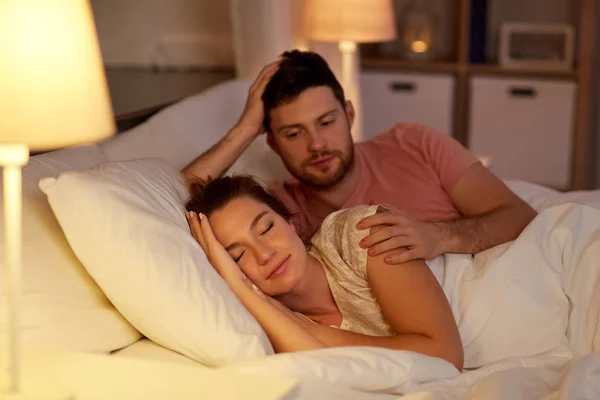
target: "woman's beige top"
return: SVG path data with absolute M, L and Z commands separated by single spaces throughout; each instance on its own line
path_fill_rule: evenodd
M 341 329 L 374 336 L 391 336 L 395 334 L 383 316 L 380 307 L 371 290 L 367 277 L 367 251 L 359 246 L 359 242 L 368 234 L 370 230 L 357 230 L 356 225 L 362 218 L 372 215 L 377 212 L 378 206 L 359 206 L 339 211 L 328 216 L 322 224 L 320 229 L 313 237 L 311 241 L 313 246 L 308 252 L 321 261 L 325 269 L 328 281 L 334 298 L 342 315 Z

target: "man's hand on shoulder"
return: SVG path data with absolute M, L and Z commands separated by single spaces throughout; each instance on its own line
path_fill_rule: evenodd
M 442 254 L 439 244 L 440 240 L 438 229 L 434 224 L 420 221 L 413 215 L 393 209 L 388 208 L 368 217 L 364 218 L 356 225 L 359 230 L 370 229 L 370 234 L 360 241 L 361 248 L 368 248 L 368 254 L 372 256 L 387 253 L 384 259 L 387 264 L 401 264 L 416 259 L 430 259 Z

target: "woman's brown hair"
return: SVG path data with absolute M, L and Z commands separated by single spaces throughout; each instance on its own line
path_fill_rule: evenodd
M 265 204 L 287 221 L 290 221 L 293 215 L 289 211 L 278 199 L 266 191 L 260 183 L 254 177 L 247 175 L 236 175 L 232 176 L 225 176 L 204 181 L 197 181 L 192 183 L 189 188 L 190 194 L 190 199 L 185 206 L 187 211 L 199 213 L 209 216 L 214 212 L 224 207 L 232 200 L 244 196 L 249 197 L 257 201 Z

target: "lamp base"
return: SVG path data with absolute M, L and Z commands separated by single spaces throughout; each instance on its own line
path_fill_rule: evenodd
M 355 111 L 355 117 L 352 129 L 352 135 L 355 143 L 363 141 L 365 138 L 362 131 L 361 105 L 360 98 L 359 65 L 357 47 L 357 43 L 350 41 L 340 41 L 338 46 L 342 56 L 342 86 L 344 90 L 346 99 L 351 101 Z
M 4 345 L 8 347 L 0 349 L 0 354 L 8 355 L 7 363 L 8 381 L 1 387 L 8 393 L 20 393 L 21 363 L 21 355 L 20 332 L 21 327 L 20 316 L 21 270 L 21 256 L 22 238 L 21 227 L 22 203 L 21 194 L 22 188 L 21 167 L 27 163 L 29 155 L 29 150 L 27 146 L 22 144 L 1 144 L 0 149 L 0 165 L 3 169 L 3 208 L 5 252 L 4 257 L 4 274 L 3 279 L 7 302 L 7 312 L 8 339 Z

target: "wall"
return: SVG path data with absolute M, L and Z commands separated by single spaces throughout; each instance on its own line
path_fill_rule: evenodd
M 231 67 L 234 63 L 234 55 L 229 0 L 91 0 L 102 52 L 105 64 L 112 67 L 224 67 Z
M 283 52 L 295 47 L 306 47 L 306 42 L 302 37 L 302 30 L 305 0 L 230 0 L 235 53 L 236 70 L 239 77 L 251 79 L 255 78 L 265 64 L 272 62 Z

